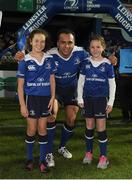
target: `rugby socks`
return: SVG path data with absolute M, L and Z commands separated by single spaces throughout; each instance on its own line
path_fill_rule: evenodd
M 33 149 L 35 140 L 35 136 L 30 136 L 26 135 L 26 140 L 25 138 L 26 146 L 26 150 L 27 160 L 33 160 Z
M 98 137 L 100 152 L 100 156 L 103 156 L 101 155 L 106 156 L 107 156 L 107 142 L 108 142 L 106 130 L 105 131 L 99 132 L 98 133 Z
M 56 123 L 54 122 L 50 123 L 48 123 L 47 126 L 48 142 L 47 149 L 47 153 L 53 153 L 53 148 L 55 133 L 56 127 Z
M 86 128 L 85 132 L 85 136 L 86 148 L 86 152 L 91 152 L 92 154 L 93 149 L 93 145 L 94 133 L 94 129 L 88 129 Z
M 43 135 L 38 135 L 38 139 L 40 146 L 40 162 L 41 162 L 45 161 L 47 152 L 47 135 L 41 136 Z
M 59 148 L 64 147 L 69 139 L 71 138 L 73 134 L 73 130 L 75 126 L 71 126 L 73 127 L 67 125 L 66 123 L 64 124 L 63 125 L 61 135 L 61 142 Z

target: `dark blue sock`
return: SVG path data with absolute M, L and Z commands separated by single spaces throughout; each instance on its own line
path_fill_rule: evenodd
M 45 161 L 47 152 L 47 135 L 41 136 L 43 135 L 39 135 L 39 139 L 40 149 L 40 162 Z
M 75 127 L 71 127 L 65 124 L 63 124 L 61 135 L 61 142 L 59 148 L 62 147 L 64 147 L 69 139 L 72 137 L 73 133 L 73 128 Z
M 47 149 L 47 153 L 53 153 L 54 137 L 55 137 L 56 123 L 54 122 L 50 123 L 48 123 L 47 126 L 48 142 Z
M 107 156 L 107 143 L 108 141 L 106 131 L 101 131 L 103 132 L 98 132 L 99 143 L 100 151 L 100 156 L 103 156 L 101 155 L 106 156 Z
M 86 128 L 85 132 L 85 136 L 86 148 L 86 152 L 91 152 L 92 154 L 93 148 L 93 142 L 94 134 L 94 130 L 92 129 L 88 129 Z
M 26 150 L 27 160 L 33 160 L 33 149 L 35 140 L 35 136 L 29 136 L 27 135 L 25 140 L 26 144 Z

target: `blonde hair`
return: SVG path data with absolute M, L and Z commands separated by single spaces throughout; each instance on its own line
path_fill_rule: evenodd
M 104 38 L 100 35 L 92 35 L 90 39 L 90 43 L 93 39 L 94 40 L 100 41 L 103 48 L 105 49 L 106 48 L 106 44 Z

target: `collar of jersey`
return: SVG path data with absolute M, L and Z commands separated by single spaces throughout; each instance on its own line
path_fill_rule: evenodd
M 102 63 L 106 63 L 110 64 L 109 60 L 106 58 L 104 58 L 100 61 L 94 61 L 91 56 L 87 59 L 91 62 L 91 63 L 93 67 L 97 67 L 101 65 Z
M 28 53 L 25 57 L 25 61 L 34 61 L 37 62 L 35 63 L 39 65 L 43 65 L 43 64 L 47 57 L 51 56 L 45 53 L 44 54 L 41 61 L 40 63 L 35 57 L 33 57 L 29 54 Z

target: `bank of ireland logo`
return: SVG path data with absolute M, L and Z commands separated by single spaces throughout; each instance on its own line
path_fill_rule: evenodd
M 65 0 L 64 5 L 64 9 L 72 9 L 70 10 L 76 9 L 74 10 L 79 9 L 78 4 L 78 0 Z

